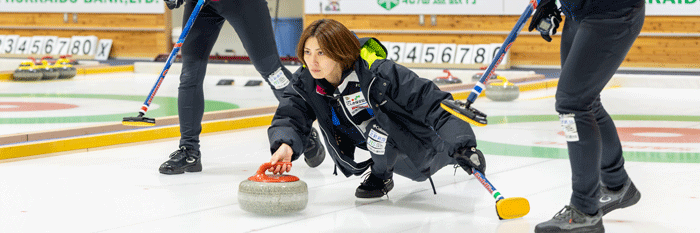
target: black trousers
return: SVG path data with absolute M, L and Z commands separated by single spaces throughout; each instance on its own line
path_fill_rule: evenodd
M 204 110 L 204 104 L 203 81 L 205 76 L 209 56 L 218 37 L 224 22 L 227 21 L 231 24 L 238 35 L 255 68 L 269 84 L 277 98 L 281 98 L 284 87 L 293 77 L 290 71 L 285 68 L 281 63 L 276 46 L 270 15 L 265 0 L 221 0 L 219 1 L 209 1 L 202 9 L 193 24 L 184 42 L 181 50 L 183 66 L 178 91 L 178 106 L 181 138 L 179 145 L 199 150 L 199 136 L 201 132 L 201 122 Z M 182 24 L 185 25 L 196 4 L 197 0 L 187 0 Z
M 643 3 L 636 6 L 611 12 L 597 13 L 579 21 L 567 19 L 563 28 L 561 46 L 561 58 L 562 70 L 556 94 L 556 110 L 560 115 L 560 119 L 567 138 L 568 151 L 572 172 L 572 189 L 571 204 L 587 214 L 596 214 L 599 192 L 599 181 L 609 187 L 621 186 L 628 178 L 624 165 L 621 146 L 615 125 L 601 103 L 600 93 L 623 61 L 640 32 L 644 22 L 645 8 Z
M 391 136 L 385 133 L 374 119 L 365 128 L 365 135 L 367 139 L 367 148 L 370 153 L 373 163 L 371 166 L 371 173 L 382 179 L 392 178 L 394 173 L 410 179 L 414 181 L 425 181 L 439 170 L 447 165 L 456 164 L 455 159 L 444 150 L 438 151 L 435 155 L 409 154 L 400 150 L 392 143 Z M 418 165 L 413 161 L 424 161 Z M 413 158 L 417 156 L 424 157 L 419 159 Z

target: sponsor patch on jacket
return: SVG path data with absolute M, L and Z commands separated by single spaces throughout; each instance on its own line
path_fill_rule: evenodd
M 368 104 L 363 95 L 360 91 L 349 95 L 343 96 L 344 102 L 346 107 L 351 114 L 353 116 L 365 109 L 369 108 Z
M 385 148 L 387 140 L 387 135 L 379 132 L 380 131 L 376 131 L 373 127 L 373 129 L 371 129 L 368 135 L 367 142 L 367 147 L 369 151 L 375 154 L 379 155 L 383 155 L 385 152 Z
M 272 86 L 276 89 L 282 89 L 286 87 L 290 82 L 288 78 L 285 76 L 283 71 L 282 71 L 280 67 L 279 69 L 270 75 L 268 76 L 268 80 Z

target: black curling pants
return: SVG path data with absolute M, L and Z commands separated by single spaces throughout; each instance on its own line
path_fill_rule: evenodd
M 600 93 L 623 61 L 640 32 L 644 22 L 645 12 L 644 3 L 637 6 L 616 11 L 591 15 L 580 21 L 567 18 L 562 32 L 561 53 L 562 70 L 556 94 L 556 110 L 560 115 L 560 120 L 566 136 L 572 173 L 572 189 L 571 204 L 587 214 L 597 213 L 600 180 L 608 187 L 621 186 L 628 178 L 624 165 L 621 145 L 614 123 L 601 104 Z
M 374 119 L 365 128 L 365 136 L 367 139 L 367 148 L 370 153 L 373 163 L 371 167 L 371 172 L 377 177 L 385 180 L 393 177 L 394 173 L 418 182 L 425 181 L 433 174 L 447 165 L 456 164 L 455 159 L 444 150 L 437 151 L 437 153 L 431 156 L 420 154 L 408 154 L 398 149 L 392 141 L 392 135 L 387 135 Z M 416 161 L 421 161 L 417 165 Z
M 294 77 L 281 63 L 276 46 L 270 15 L 265 0 L 220 0 L 207 2 L 195 20 L 184 42 L 181 50 L 183 66 L 178 91 L 178 107 L 181 137 L 179 145 L 199 150 L 199 136 L 201 132 L 201 122 L 204 110 L 204 104 L 203 81 L 206 73 L 208 58 L 219 35 L 221 28 L 226 20 L 230 23 L 238 35 L 255 68 L 269 84 L 277 98 L 281 97 L 284 87 Z M 185 25 L 196 4 L 197 0 L 187 0 L 182 24 Z

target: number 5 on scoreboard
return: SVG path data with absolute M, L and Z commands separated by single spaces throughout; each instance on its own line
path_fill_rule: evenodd
M 31 54 L 35 55 L 39 54 L 43 54 L 43 50 L 45 43 L 45 37 L 43 36 L 33 36 L 30 41 L 30 47 L 27 52 L 27 54 Z
M 422 58 L 420 63 L 438 63 L 439 59 L 438 56 L 438 52 L 439 44 L 423 44 Z

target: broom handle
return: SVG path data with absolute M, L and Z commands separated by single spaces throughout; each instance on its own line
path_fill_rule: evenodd
M 206 0 L 198 0 L 197 4 L 194 8 L 177 42 L 174 46 L 159 77 L 150 92 L 143 105 L 139 111 L 139 116 L 144 115 L 148 110 L 153 99 L 170 67 L 179 51 L 195 20 Z

